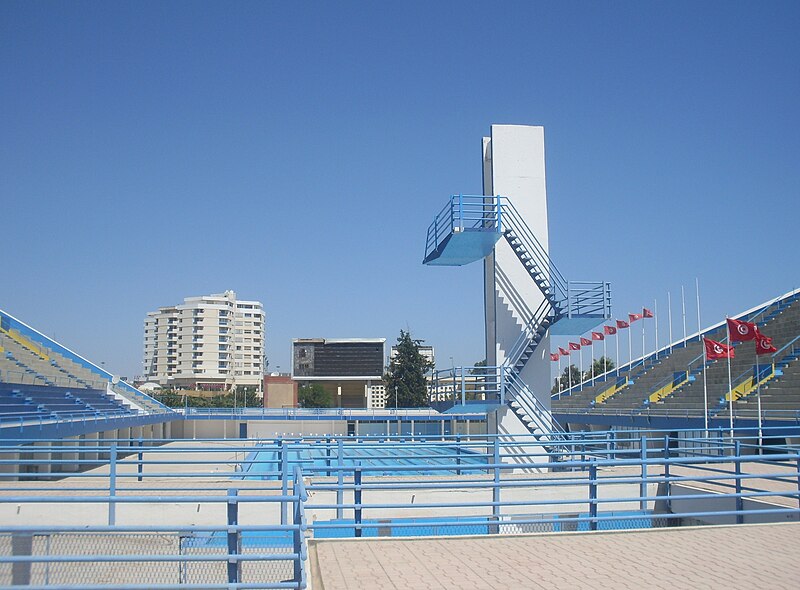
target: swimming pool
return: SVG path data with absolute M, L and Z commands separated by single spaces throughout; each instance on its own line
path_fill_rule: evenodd
M 366 468 L 365 475 L 378 476 L 394 475 L 400 476 L 449 475 L 486 472 L 487 456 L 476 449 L 469 450 L 457 445 L 442 443 L 349 443 L 337 445 L 329 445 L 325 443 L 313 443 L 294 442 L 286 444 L 288 471 L 292 472 L 295 465 L 300 465 L 306 475 L 336 476 L 338 466 L 352 469 L 359 466 Z M 279 479 L 282 459 L 280 446 L 274 445 L 260 445 L 257 450 L 249 454 L 241 466 L 245 479 Z

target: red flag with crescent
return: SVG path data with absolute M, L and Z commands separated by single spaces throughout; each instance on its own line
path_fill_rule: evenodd
M 605 327 L 604 325 L 604 333 L 607 335 L 612 335 L 616 334 L 617 330 L 615 327 L 606 325 Z
M 551 353 L 550 356 L 550 360 L 553 361 L 558 361 L 560 357 L 558 353 Z
M 756 354 L 759 355 L 769 354 L 777 352 L 777 348 L 772 344 L 772 338 L 766 336 L 758 332 L 755 340 L 756 342 Z
M 569 351 L 564 349 L 564 348 L 559 347 L 559 353 L 563 356 L 569 356 L 570 352 Z
M 601 341 L 604 340 L 604 336 L 603 333 L 599 332 L 592 332 L 592 339 L 595 340 Z
M 616 327 L 622 329 L 627 328 L 629 327 L 629 323 L 624 321 L 625 320 L 616 320 Z
M 727 323 L 731 342 L 749 341 L 755 339 L 758 332 L 758 329 L 755 323 L 728 318 Z
M 638 320 L 643 318 L 643 314 L 629 313 L 629 322 L 632 323 Z
M 584 337 L 581 337 L 580 340 L 580 344 L 583 346 L 591 346 L 592 344 L 592 340 L 589 339 Z
M 709 360 L 716 360 L 726 358 L 735 358 L 735 351 L 734 347 L 707 338 L 703 338 L 705 347 L 706 357 Z
M 654 316 L 653 312 L 650 310 L 646 308 L 643 308 L 642 318 L 653 318 Z
M 572 342 L 570 342 L 569 345 L 569 349 L 572 351 L 576 351 L 580 350 L 581 346 L 579 344 Z

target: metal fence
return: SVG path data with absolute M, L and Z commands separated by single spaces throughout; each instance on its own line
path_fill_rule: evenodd
M 700 524 L 789 521 L 800 519 L 800 448 L 786 444 L 767 446 L 757 444 L 757 433 L 718 431 L 643 432 L 634 430 L 567 435 L 563 440 L 521 436 L 293 437 L 265 440 L 128 441 L 124 440 L 2 442 L 0 457 L 0 586 L 24 588 L 302 588 L 306 583 L 306 534 L 317 538 L 346 537 L 504 534 L 646 528 Z M 800 436 L 800 430 L 783 429 L 768 433 L 771 440 Z

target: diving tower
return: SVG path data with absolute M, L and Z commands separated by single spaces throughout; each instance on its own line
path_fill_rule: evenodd
M 530 429 L 540 431 L 544 422 L 550 423 L 550 335 L 575 335 L 584 333 L 611 317 L 610 286 L 608 282 L 567 280 L 549 256 L 544 150 L 544 131 L 542 127 L 510 125 L 492 125 L 490 137 L 483 138 L 483 195 L 454 195 L 435 217 L 427 232 L 423 263 L 432 266 L 461 266 L 483 260 L 484 279 L 487 369 L 492 367 L 521 385 L 497 400 L 508 404 Z M 560 428 L 553 423 L 553 432 Z

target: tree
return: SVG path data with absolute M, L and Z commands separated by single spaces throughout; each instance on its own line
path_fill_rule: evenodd
M 485 368 L 487 363 L 486 358 L 474 364 L 474 367 L 470 369 L 469 373 L 472 375 L 484 375 L 488 374 Z
M 556 381 L 550 393 L 557 393 L 569 389 L 570 385 L 573 386 L 581 382 L 581 374 L 579 368 L 574 365 L 569 365 L 569 367 L 564 368 L 563 372 Z
M 317 383 L 305 383 L 298 388 L 298 406 L 302 408 L 327 408 L 332 407 L 333 403 L 331 394 L 325 390 L 321 384 Z
M 428 398 L 427 384 L 425 374 L 433 368 L 433 364 L 420 354 L 419 347 L 423 341 L 411 339 L 410 332 L 401 330 L 397 341 L 396 352 L 383 379 L 386 389 L 389 405 L 393 399 L 398 407 L 424 407 L 429 405 Z
M 613 369 L 615 365 L 612 359 L 604 356 L 593 361 L 594 377 L 597 377 Z M 584 380 L 592 380 L 592 366 L 584 374 Z

